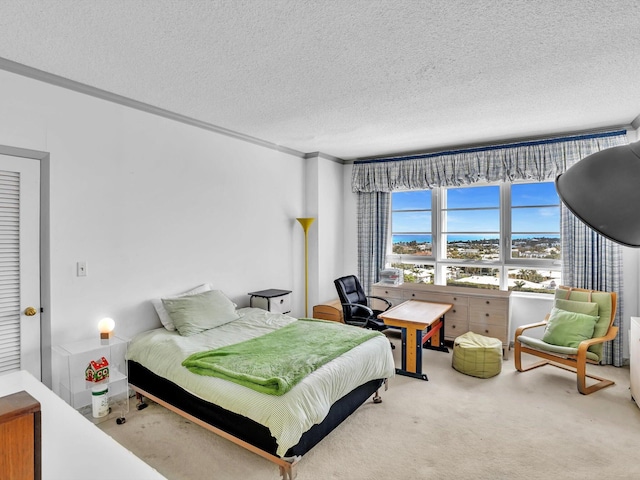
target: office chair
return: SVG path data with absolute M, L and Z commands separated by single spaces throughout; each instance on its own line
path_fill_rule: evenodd
M 358 279 L 355 275 L 349 275 L 334 280 L 335 285 L 343 308 L 344 320 L 345 323 L 379 331 L 389 328 L 382 320 L 376 317 L 381 313 L 389 309 L 393 305 L 389 301 L 381 297 L 366 295 Z M 370 307 L 367 299 L 377 299 L 387 304 L 387 307 L 383 310 L 375 310 Z

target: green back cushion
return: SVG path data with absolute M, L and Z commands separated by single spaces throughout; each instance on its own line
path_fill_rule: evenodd
M 554 307 L 551 312 L 547 324 L 542 340 L 548 344 L 577 348 L 582 341 L 592 338 L 595 325 L 599 318 L 598 316 L 589 315 L 581 313 L 567 311 Z
M 560 299 L 557 298 L 554 303 L 555 307 L 562 310 L 594 316 L 599 316 L 599 307 L 597 303 L 591 302 L 582 302 L 570 300 Z
M 584 303 L 596 303 L 598 306 L 598 313 L 599 319 L 595 325 L 592 337 L 602 337 L 607 333 L 611 319 L 612 307 L 612 301 L 611 294 L 607 292 L 592 292 L 589 299 L 589 292 L 575 291 L 572 290 L 568 298 L 567 297 L 568 290 L 562 289 L 557 289 L 555 293 L 556 300 L 561 299 L 566 299 L 577 302 Z M 590 351 L 598 356 L 598 358 L 602 358 L 603 343 L 589 346 Z

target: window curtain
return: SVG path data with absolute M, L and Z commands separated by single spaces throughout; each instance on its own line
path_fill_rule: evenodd
M 623 327 L 624 308 L 622 247 L 600 235 L 585 224 L 570 212 L 566 206 L 562 205 L 561 213 L 562 251 L 562 274 L 565 285 L 581 288 L 604 291 L 612 291 L 618 293 L 618 303 L 614 325 L 619 326 L 618 336 L 613 340 L 604 344 L 602 363 L 617 366 L 623 366 L 624 362 L 623 354 L 627 333 Z M 567 168 L 586 156 L 600 150 L 593 146 L 587 146 L 577 150 L 567 158 Z M 617 145 L 628 143 L 626 139 L 611 140 Z
M 580 159 L 601 150 L 628 143 L 625 129 L 586 135 L 580 135 L 411 156 L 359 161 L 354 162 L 352 177 L 352 190 L 358 196 L 358 272 L 366 292 L 370 292 L 371 285 L 379 280 L 379 269 L 384 266 L 389 228 L 390 191 L 470 185 L 477 182 L 550 181 Z M 563 282 L 568 286 L 618 292 L 619 300 L 615 324 L 620 326 L 623 312 L 621 247 L 603 238 L 584 225 L 563 206 L 562 213 L 563 256 Z M 617 339 L 604 347 L 604 363 L 621 365 L 624 336 L 621 328 Z
M 390 192 L 362 192 L 357 195 L 357 210 L 358 214 L 357 223 L 358 247 L 358 277 L 365 292 L 370 292 L 370 287 L 379 280 L 379 272 L 385 265 L 385 261 L 389 228 Z

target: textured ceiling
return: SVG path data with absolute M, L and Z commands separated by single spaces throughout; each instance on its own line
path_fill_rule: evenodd
M 313 0 L 59 0 L 55 1 L 1 0 L 0 5 L 0 57 L 213 125 L 305 153 L 317 151 L 344 159 L 421 151 L 629 124 L 640 114 L 640 3 L 636 0 L 529 1 L 479 0 Z

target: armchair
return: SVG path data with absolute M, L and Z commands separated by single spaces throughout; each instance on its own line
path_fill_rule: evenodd
M 378 319 L 379 314 L 389 309 L 393 305 L 388 300 L 381 297 L 366 295 L 357 277 L 353 275 L 349 275 L 334 280 L 338 295 L 343 308 L 344 320 L 345 323 L 379 331 L 389 328 L 382 320 Z M 376 299 L 381 301 L 386 304 L 385 310 L 375 310 L 371 308 L 368 299 Z
M 619 327 L 613 326 L 617 305 L 617 294 L 613 292 L 602 292 L 561 286 L 556 290 L 553 311 L 545 317 L 544 321 L 522 326 L 516 330 L 514 345 L 514 360 L 516 369 L 520 372 L 531 370 L 545 365 L 551 365 L 576 373 L 578 391 L 582 394 L 586 395 L 615 384 L 610 380 L 586 372 L 587 363 L 598 364 L 602 356 L 603 343 L 615 339 Z M 522 334 L 527 330 L 538 327 L 546 327 L 542 339 L 530 337 Z M 522 352 L 544 359 L 526 367 L 522 366 Z M 586 377 L 598 382 L 587 387 Z

